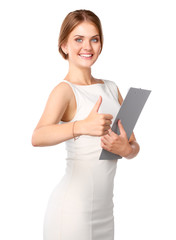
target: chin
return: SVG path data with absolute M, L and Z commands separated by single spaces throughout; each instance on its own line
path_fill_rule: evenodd
M 74 64 L 81 68 L 91 68 L 91 66 L 95 63 L 91 61 L 92 62 L 78 62 Z
M 79 64 L 79 67 L 82 68 L 91 68 L 94 63 L 90 63 L 92 64 Z
M 91 68 L 92 65 L 96 62 L 97 58 L 93 58 L 95 59 L 87 60 L 73 59 L 72 60 L 70 59 L 73 64 L 80 68 Z
M 95 63 L 97 59 L 96 59 L 94 60 L 93 60 L 89 62 L 81 62 L 79 63 L 80 67 L 89 68 Z

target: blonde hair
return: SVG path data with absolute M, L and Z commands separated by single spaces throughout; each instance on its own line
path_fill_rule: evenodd
M 80 9 L 82 10 L 76 10 L 72 12 L 69 13 L 65 18 L 61 26 L 58 42 L 58 50 L 64 59 L 68 59 L 68 54 L 65 54 L 62 49 L 61 47 L 67 40 L 69 35 L 76 26 L 85 21 L 88 21 L 94 24 L 98 29 L 100 37 L 101 48 L 100 52 L 102 51 L 103 43 L 103 34 L 101 22 L 97 15 L 95 15 L 92 11 L 88 10 L 84 10 Z

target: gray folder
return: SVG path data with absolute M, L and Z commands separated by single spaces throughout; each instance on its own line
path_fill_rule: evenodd
M 120 119 L 125 130 L 127 134 L 128 140 L 129 140 L 140 114 L 151 92 L 150 90 L 141 89 L 135 88 L 130 88 L 118 112 L 113 124 L 111 128 L 112 130 L 113 131 L 119 135 L 120 133 L 117 123 L 119 119 Z M 117 155 L 104 149 L 102 149 L 99 159 L 100 160 L 111 160 L 123 158 L 119 155 Z

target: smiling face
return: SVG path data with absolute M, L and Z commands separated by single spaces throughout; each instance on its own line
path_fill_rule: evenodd
M 78 67 L 90 68 L 94 63 L 97 59 L 100 53 L 101 49 L 101 45 L 99 32 L 97 28 L 94 24 L 90 22 L 84 21 L 74 28 L 72 32 L 70 33 L 67 41 L 62 47 L 63 51 L 68 54 L 68 60 L 70 64 L 74 64 Z

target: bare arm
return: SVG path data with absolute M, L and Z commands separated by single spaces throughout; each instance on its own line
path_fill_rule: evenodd
M 62 118 L 62 117 L 68 106 L 70 99 L 71 95 L 70 91 L 71 91 L 70 87 L 66 84 L 62 83 L 59 83 L 53 90 L 50 94 L 43 113 L 35 129 L 34 130 L 32 137 L 32 145 L 35 146 L 49 146 L 58 144 L 69 139 L 73 138 L 73 122 L 70 122 L 62 124 L 58 124 Z M 79 121 L 75 123 L 74 130 L 74 135 L 77 136 L 81 135 L 82 125 L 82 121 Z

